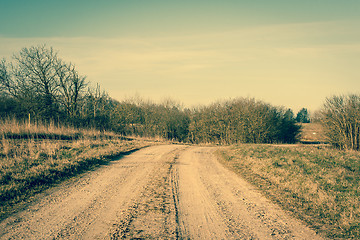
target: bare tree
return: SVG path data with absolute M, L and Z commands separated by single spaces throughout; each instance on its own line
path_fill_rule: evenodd
M 39 108 L 45 118 L 51 118 L 56 110 L 55 101 L 56 103 L 56 96 L 59 90 L 59 85 L 57 80 L 56 67 L 58 60 L 57 55 L 52 48 L 48 48 L 44 45 L 34 47 L 24 48 L 17 54 L 14 57 L 16 64 L 13 70 L 14 75 L 18 82 L 25 83 L 22 85 L 29 87 L 37 97 L 41 100 Z
M 0 63 L 0 90 L 5 94 L 10 95 L 10 96 L 18 99 L 22 99 L 26 97 L 30 91 L 31 90 L 31 86 L 30 85 L 25 79 L 16 77 L 14 73 L 14 68 L 13 64 L 9 63 L 8 64 L 4 58 Z
M 73 64 L 65 62 L 58 58 L 57 54 L 52 48 L 48 48 L 44 45 L 21 49 L 21 51 L 13 56 L 13 63 L 7 63 L 4 58 L 0 63 L 0 89 L 2 93 L 10 96 L 17 101 L 20 108 L 25 110 L 29 113 L 36 115 L 43 119 L 56 119 L 56 116 L 66 116 L 72 119 L 79 113 L 79 102 L 83 95 L 87 84 L 84 76 L 80 76 Z
M 65 108 L 66 113 L 70 118 L 74 118 L 78 113 L 79 104 L 79 100 L 82 94 L 85 90 L 87 85 L 86 80 L 85 82 L 86 77 L 80 76 L 76 70 L 74 65 L 70 64 L 66 64 L 59 60 L 56 66 L 56 73 L 58 78 L 59 90 L 59 101 Z
M 9 67 L 5 59 L 2 59 L 0 63 L 0 91 L 3 93 L 14 95 L 16 94 L 14 92 L 12 80 L 8 68 L 9 70 Z
M 19 117 L 25 117 L 29 115 L 27 114 L 35 115 L 37 109 L 36 105 L 37 98 L 30 83 L 25 80 L 27 79 L 20 78 L 15 75 L 15 66 L 11 63 L 7 63 L 4 58 L 0 63 L 0 89 L 3 100 L 7 99 L 7 102 L 12 102 L 13 104 L 12 113 L 4 112 L 6 116 L 6 114 L 14 114 Z
M 360 95 L 352 94 L 350 95 L 346 95 L 334 96 L 327 98 L 325 102 L 321 111 L 321 115 L 320 120 L 324 127 L 327 136 L 330 143 L 336 147 L 343 149 L 349 149 L 360 150 Z

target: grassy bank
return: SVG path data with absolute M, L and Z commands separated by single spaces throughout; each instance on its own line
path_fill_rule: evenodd
M 127 139 L 112 133 L 103 133 L 93 130 L 78 130 L 70 128 L 59 128 L 52 126 L 33 126 L 16 122 L 9 121 L 2 125 L 0 135 L 0 220 L 16 209 L 16 206 L 22 203 L 31 196 L 54 184 L 100 165 L 105 164 L 117 157 L 123 154 L 143 147 L 151 144 L 151 143 L 135 139 Z
M 345 238 L 360 239 L 360 153 L 353 151 L 340 151 L 324 146 L 282 145 L 284 146 L 242 144 L 223 149 L 218 152 L 222 163 L 255 185 L 271 199 L 286 209 L 292 212 L 299 218 L 306 222 L 316 230 L 331 238 Z

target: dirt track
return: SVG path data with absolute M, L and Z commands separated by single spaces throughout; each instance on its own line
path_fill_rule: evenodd
M 146 148 L 127 156 L 101 168 L 83 175 L 79 178 L 68 181 L 42 194 L 38 198 L 29 208 L 6 219 L 0 223 L 0 239 L 156 239 L 321 239 L 315 233 L 283 212 L 280 208 L 271 203 L 246 182 L 220 165 L 213 154 L 214 148 L 192 147 L 176 145 L 165 145 Z

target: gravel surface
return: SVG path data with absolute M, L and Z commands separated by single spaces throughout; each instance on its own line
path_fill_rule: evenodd
M 256 189 L 232 172 L 224 168 L 217 160 L 213 152 L 217 148 L 174 145 L 163 145 L 145 148 L 115 161 L 96 170 L 67 181 L 37 196 L 35 201 L 25 210 L 17 213 L 0 222 L 0 239 L 321 239 L 321 237 L 262 196 Z

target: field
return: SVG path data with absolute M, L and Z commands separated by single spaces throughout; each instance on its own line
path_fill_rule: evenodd
M 324 145 L 264 145 L 242 144 L 225 148 L 217 152 L 221 155 L 221 162 L 226 166 L 237 173 L 256 186 L 275 202 L 317 230 L 331 238 L 360 238 L 360 153 L 355 151 L 339 151 Z
M 302 123 L 301 126 L 302 126 L 301 130 L 300 141 L 305 144 L 318 143 L 326 143 L 327 141 L 325 134 L 324 136 L 322 125 L 319 123 Z
M 100 165 L 106 164 L 111 160 L 124 154 L 143 147 L 150 145 L 150 143 L 142 140 L 127 138 L 111 133 L 106 133 L 93 130 L 82 130 L 51 125 L 20 123 L 14 120 L 1 122 L 0 133 L 0 202 L 2 203 L 0 209 L 0 219 L 4 218 L 10 213 L 18 208 L 36 193 L 41 191 L 54 184 Z

